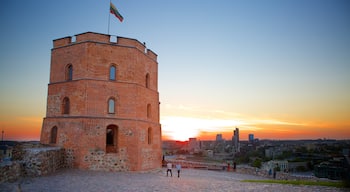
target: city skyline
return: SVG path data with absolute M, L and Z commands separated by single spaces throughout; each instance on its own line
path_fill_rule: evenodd
M 160 96 L 160 116 L 162 127 L 163 139 L 187 140 L 192 137 L 204 140 L 215 140 L 216 134 L 221 134 L 225 140 L 230 139 L 236 126 L 240 130 L 241 140 L 247 140 L 250 133 L 260 139 L 316 139 L 320 138 L 341 139 L 350 139 L 350 48 L 350 2 L 343 0 L 328 1 L 326 0 L 314 1 L 289 0 L 285 1 L 269 0 L 265 1 L 228 1 L 213 2 L 208 0 L 176 1 L 166 2 L 155 0 L 145 2 L 129 0 L 112 1 L 124 19 L 122 23 L 109 12 L 109 1 L 105 0 L 70 1 L 66 0 L 49 2 L 42 0 L 32 2 L 20 0 L 0 1 L 0 21 L 3 27 L 0 33 L 1 42 L 0 49 L 0 131 L 4 130 L 4 140 L 39 140 L 42 122 L 46 112 L 47 86 L 49 82 L 50 52 L 52 48 L 52 40 L 67 36 L 71 36 L 89 31 L 113 35 L 137 39 L 158 55 L 159 70 L 158 89 Z

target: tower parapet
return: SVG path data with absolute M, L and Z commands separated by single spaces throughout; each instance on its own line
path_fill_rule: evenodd
M 110 39 L 115 36 L 104 34 L 97 33 L 93 32 L 88 32 L 84 33 L 78 34 L 72 37 L 70 36 L 65 37 L 54 40 L 53 41 L 53 49 L 59 48 L 70 45 L 74 43 L 90 42 L 108 44 L 118 46 L 125 46 L 138 49 L 139 50 L 147 55 L 151 58 L 156 61 L 157 59 L 157 54 L 156 54 L 151 50 L 146 48 L 146 47 L 145 43 L 142 43 L 135 39 L 117 36 L 116 37 L 116 42 L 114 42 Z

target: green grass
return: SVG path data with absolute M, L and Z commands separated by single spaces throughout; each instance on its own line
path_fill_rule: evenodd
M 241 182 L 249 182 L 264 183 L 268 183 L 283 184 L 300 185 L 307 185 L 320 186 L 335 187 L 340 188 L 344 188 L 346 187 L 344 183 L 345 182 L 341 182 L 323 181 L 315 181 L 297 180 L 244 180 Z

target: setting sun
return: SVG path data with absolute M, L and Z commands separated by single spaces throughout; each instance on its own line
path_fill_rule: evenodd
M 197 137 L 199 133 L 197 129 L 193 129 L 192 127 L 195 126 L 194 121 L 194 120 L 190 118 L 178 117 L 167 117 L 161 120 L 163 130 L 162 130 L 164 138 L 174 140 L 184 141 L 189 139 L 187 138 Z
M 168 116 L 161 118 L 161 123 L 163 128 L 163 132 L 164 138 L 172 139 L 175 140 L 184 141 L 194 137 L 199 137 L 205 133 L 210 133 L 211 135 L 216 134 L 219 130 L 223 132 L 232 132 L 233 127 L 241 125 L 241 123 L 234 120 L 216 119 L 196 118 L 190 117 Z

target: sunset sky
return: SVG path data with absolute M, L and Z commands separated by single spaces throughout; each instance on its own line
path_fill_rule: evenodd
M 142 42 L 146 42 L 147 47 L 158 54 L 159 76 L 160 109 L 163 139 L 187 140 L 190 136 L 203 140 L 214 140 L 217 133 L 222 133 L 225 139 L 231 139 L 235 127 L 240 128 L 240 139 L 246 141 L 249 133 L 260 139 L 316 139 L 320 138 L 341 139 L 350 139 L 350 1 L 346 0 L 168 0 L 111 0 L 124 18 L 123 23 L 109 13 L 109 0 L 0 0 L 0 131 L 4 130 L 4 140 L 39 140 L 42 122 L 46 114 L 47 87 L 49 80 L 50 57 L 52 45 L 52 40 L 89 31 L 108 34 L 108 17 L 110 16 L 110 35 L 134 38 Z

